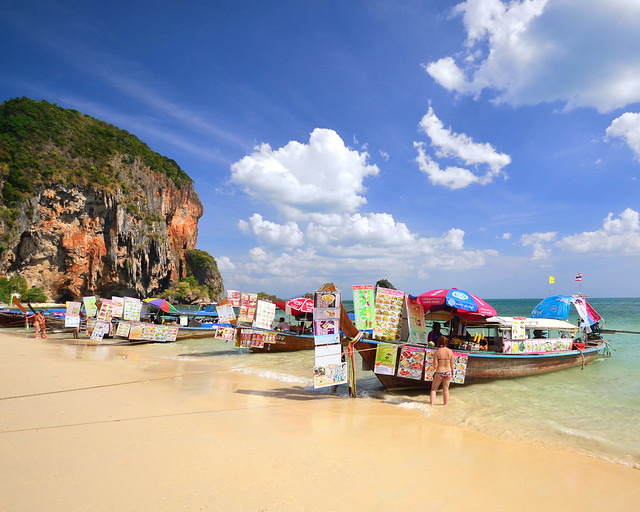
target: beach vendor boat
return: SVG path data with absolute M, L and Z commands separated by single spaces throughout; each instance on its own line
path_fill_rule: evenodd
M 497 316 L 495 310 L 484 301 L 461 290 L 433 290 L 417 297 L 406 295 L 402 306 L 400 335 L 392 339 L 371 332 L 359 333 L 354 325 L 352 330 L 343 322 L 343 329 L 349 337 L 361 338 L 353 345 L 363 358 L 363 368 L 372 369 L 383 386 L 390 390 L 418 388 L 430 389 L 433 375 L 435 347 L 428 346 L 424 335 L 415 336 L 415 326 L 429 319 L 449 322 L 450 332 L 445 332 L 455 356 L 453 384 L 465 384 L 536 375 L 584 365 L 601 356 L 607 348 L 607 343 L 598 337 L 590 336 L 575 325 L 560 319 Z M 464 325 L 463 336 L 460 330 L 451 331 L 457 323 Z M 376 300 L 376 315 L 384 314 L 384 307 L 380 313 Z M 437 296 L 445 299 L 440 301 Z
M 286 352 L 304 350 L 310 350 L 315 348 L 314 337 L 310 327 L 307 327 L 306 321 L 311 320 L 313 316 L 313 302 L 310 298 L 300 297 L 281 302 L 279 301 L 275 302 L 276 308 L 295 318 L 299 325 L 291 325 L 288 331 L 276 330 L 269 330 L 262 332 L 266 342 L 251 345 L 250 350 L 255 353 L 278 352 Z

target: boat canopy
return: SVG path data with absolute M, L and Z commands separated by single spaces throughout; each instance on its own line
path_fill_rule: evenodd
M 577 326 L 569 322 L 563 320 L 542 318 L 525 318 L 525 328 L 528 329 L 551 330 L 574 331 L 578 330 Z M 493 326 L 504 329 L 511 329 L 514 322 L 514 317 L 494 316 L 487 318 L 487 326 Z

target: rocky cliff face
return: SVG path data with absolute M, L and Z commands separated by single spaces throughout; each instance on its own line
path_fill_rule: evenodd
M 153 152 L 134 136 L 96 119 L 43 102 L 36 102 L 25 98 L 0 104 L 0 186 L 2 190 L 0 209 L 0 275 L 20 273 L 30 285 L 41 287 L 51 300 L 64 301 L 92 294 L 108 298 L 112 295 L 146 297 L 156 294 L 189 274 L 185 252 L 196 248 L 197 224 L 204 211 L 190 179 L 174 162 Z
M 135 200 L 121 191 L 109 192 L 89 187 L 71 188 L 61 185 L 46 187 L 27 202 L 19 223 L 23 228 L 12 251 L 5 251 L 1 267 L 8 273 L 18 272 L 26 278 L 30 285 L 41 287 L 53 300 L 65 300 L 95 293 L 101 296 L 127 295 L 146 297 L 166 288 L 173 282 L 186 276 L 185 250 L 195 248 L 197 237 L 197 223 L 203 212 L 199 199 L 191 184 L 183 184 L 179 190 L 167 177 L 144 168 L 138 160 L 122 172 L 130 179 L 129 191 L 137 189 Z

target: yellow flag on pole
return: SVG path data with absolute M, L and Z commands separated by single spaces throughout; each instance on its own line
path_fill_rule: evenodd
M 549 284 L 554 284 L 555 282 L 555 277 L 553 276 L 549 276 Z

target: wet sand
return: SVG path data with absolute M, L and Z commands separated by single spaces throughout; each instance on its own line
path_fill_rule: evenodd
M 509 510 L 634 510 L 640 498 L 640 471 L 584 456 L 527 444 L 499 441 L 473 431 L 439 425 L 436 417 L 447 412 L 441 405 L 428 418 L 420 411 L 402 408 L 371 399 L 349 399 L 231 370 L 220 364 L 149 358 L 154 346 L 95 347 L 83 340 L 63 339 L 36 340 L 22 332 L 0 332 L 0 511 L 165 511 L 189 510 L 278 511 L 407 510 L 414 511 Z

